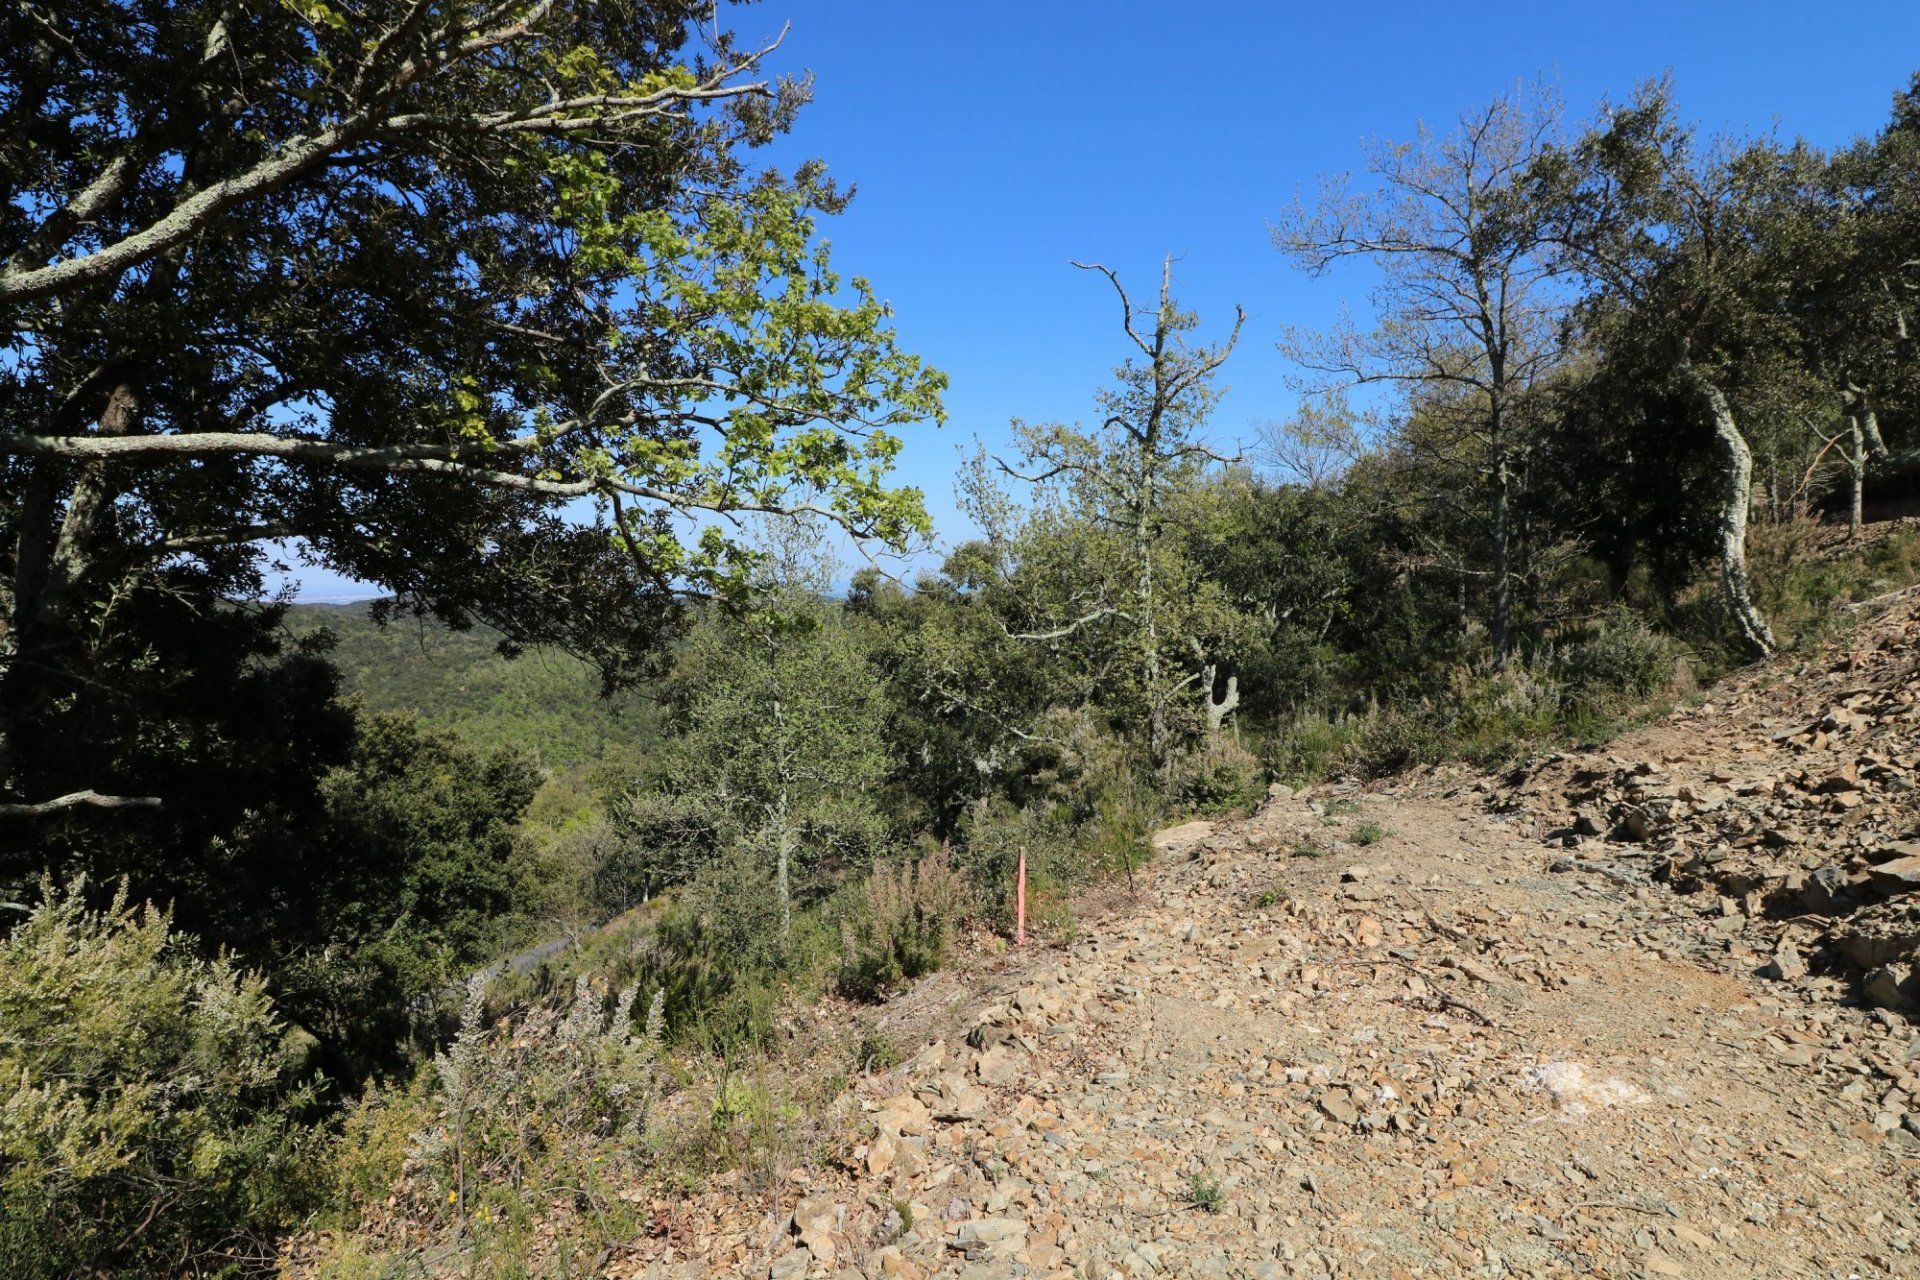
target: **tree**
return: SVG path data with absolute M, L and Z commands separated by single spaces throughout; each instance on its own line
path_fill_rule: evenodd
M 1063 424 L 1014 424 L 1022 454 L 1015 463 L 998 463 L 1001 472 L 1035 487 L 1041 502 L 1018 531 L 1020 572 L 1014 572 L 1013 512 L 988 510 L 995 500 L 977 483 L 971 500 L 977 520 L 998 530 L 991 549 L 1003 560 L 1001 598 L 1025 595 L 1027 618 L 1001 628 L 1010 640 L 1044 645 L 1117 632 L 1123 639 L 1125 672 L 1146 728 L 1148 759 L 1164 781 L 1171 762 L 1176 708 L 1197 689 L 1213 728 L 1238 702 L 1237 682 L 1230 678 L 1224 695 L 1218 695 L 1219 649 L 1237 621 L 1216 587 L 1180 556 L 1175 531 L 1178 494 L 1213 463 L 1226 461 L 1200 438 L 1215 398 L 1213 379 L 1236 345 L 1245 312 L 1239 312 L 1228 338 L 1215 345 L 1193 345 L 1184 336 L 1198 326 L 1197 317 L 1180 309 L 1173 295 L 1170 257 L 1165 261 L 1156 305 L 1148 312 L 1139 308 L 1114 271 L 1096 264 L 1074 264 L 1105 276 L 1120 301 L 1123 333 L 1136 352 L 1115 370 L 1115 385 L 1095 397 L 1102 422 L 1094 432 Z M 1047 544 L 1055 554 L 1035 556 Z
M 628 799 L 623 820 L 658 854 L 661 885 L 689 878 L 706 863 L 743 853 L 770 871 L 782 934 L 791 926 L 795 879 L 806 868 L 836 862 L 858 865 L 878 852 L 887 828 L 877 800 L 893 768 L 886 749 L 886 699 L 857 625 L 826 596 L 832 577 L 823 560 L 789 540 L 768 559 L 762 602 L 747 612 L 716 613 L 695 632 L 668 685 L 675 732 L 652 767 L 652 779 Z
M 1880 415 L 1888 404 L 1901 405 L 1910 395 L 1916 372 L 1915 344 L 1908 319 L 1920 281 L 1912 251 L 1920 232 L 1920 81 L 1896 97 L 1894 120 L 1878 137 L 1857 142 L 1829 156 L 1800 143 L 1781 155 L 1783 197 L 1775 201 L 1759 241 L 1765 273 L 1800 339 L 1799 361 L 1828 389 L 1834 411 L 1843 419 L 1850 527 L 1857 535 L 1863 522 L 1864 490 L 1870 463 L 1890 461 Z
M 1752 452 L 1726 388 L 1742 356 L 1779 338 L 1768 330 L 1775 319 L 1748 288 L 1754 263 L 1751 225 L 1778 181 L 1769 148 L 1707 150 L 1675 119 L 1666 83 L 1645 86 L 1627 107 L 1605 110 L 1601 121 L 1570 147 L 1549 149 L 1535 165 L 1531 182 L 1537 199 L 1553 212 L 1551 237 L 1560 263 L 1586 284 L 1590 324 L 1602 342 L 1648 349 L 1654 367 L 1691 403 L 1719 453 L 1721 468 L 1715 507 L 1721 582 L 1726 606 L 1747 649 L 1764 656 L 1776 646 L 1772 631 L 1753 598 L 1746 557 L 1746 532 L 1752 504 Z
M 258 596 L 264 564 L 289 553 L 390 590 L 404 607 L 499 626 L 510 645 L 553 642 L 593 657 L 616 684 L 652 662 L 686 595 L 740 589 L 746 569 L 717 521 L 683 537 L 679 517 L 808 508 L 861 536 L 899 542 L 926 524 L 917 494 L 884 487 L 901 425 L 937 416 L 942 379 L 896 347 L 884 307 L 861 280 L 838 277 L 813 235 L 814 218 L 844 201 L 819 166 L 753 175 L 744 154 L 789 126 L 808 86 L 761 74 L 773 45 L 744 49 L 702 0 L 385 0 L 364 4 L 83 3 L 0 14 L 0 624 L 0 783 L 14 815 L 100 798 L 84 776 L 64 798 L 32 792 L 20 774 L 45 707 L 85 685 L 119 686 L 125 670 L 100 664 L 98 638 L 125 626 L 128 601 L 187 591 L 204 612 L 219 598 Z
M 352 756 L 321 780 L 322 818 L 311 831 L 286 834 L 291 866 L 266 864 L 258 855 L 239 865 L 209 940 L 236 949 L 267 972 L 282 1011 L 320 1039 L 328 1075 L 346 1087 L 398 1065 L 439 1002 L 477 969 L 524 937 L 523 889 L 516 881 L 529 839 L 519 826 L 541 780 L 529 757 L 508 748 L 480 754 L 453 734 L 423 728 L 411 714 L 387 713 L 361 717 Z
M 1560 123 L 1559 99 L 1543 89 L 1507 94 L 1460 118 L 1453 132 L 1440 137 L 1422 125 L 1411 143 L 1375 143 L 1367 158 L 1375 189 L 1355 195 L 1342 180 L 1325 182 L 1316 206 L 1298 203 L 1272 231 L 1274 242 L 1305 270 L 1319 276 L 1347 259 L 1369 260 L 1382 276 L 1373 298 L 1380 319 L 1374 331 L 1290 336 L 1282 349 L 1339 386 L 1384 384 L 1401 390 L 1424 421 L 1417 447 L 1454 455 L 1468 451 L 1478 482 L 1473 522 L 1483 525 L 1491 553 L 1486 570 L 1491 604 L 1489 625 L 1496 661 L 1503 664 L 1512 652 L 1515 583 L 1526 576 L 1516 524 L 1517 495 L 1531 436 L 1541 429 L 1540 389 L 1562 363 L 1566 298 L 1554 286 L 1559 264 L 1548 251 L 1545 222 L 1526 181 L 1534 164 L 1555 138 Z M 1461 495 L 1438 489 L 1428 500 L 1458 505 Z
M 1318 700 L 1329 683 L 1333 641 L 1346 641 L 1344 626 L 1353 615 L 1355 576 L 1345 545 L 1359 523 L 1352 507 L 1333 484 L 1271 484 L 1236 468 L 1196 492 L 1193 504 L 1212 515 L 1189 532 L 1189 559 L 1207 566 L 1208 576 L 1221 584 L 1237 609 L 1259 623 L 1261 643 L 1244 645 L 1235 660 L 1247 696 L 1240 713 L 1269 718 L 1294 713 Z

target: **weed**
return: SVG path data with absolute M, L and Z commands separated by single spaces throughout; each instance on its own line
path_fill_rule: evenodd
M 855 1061 L 855 1071 L 863 1073 L 878 1073 L 887 1071 L 899 1065 L 902 1059 L 899 1047 L 886 1032 L 874 1029 L 865 1034 L 856 1050 Z
M 1360 847 L 1366 847 L 1377 843 L 1393 834 L 1375 821 L 1366 821 L 1356 826 L 1348 835 L 1350 842 Z
M 1220 1180 L 1201 1173 L 1195 1173 L 1190 1177 L 1185 1194 L 1185 1203 L 1190 1207 L 1209 1213 L 1218 1213 L 1224 1205 L 1224 1189 Z

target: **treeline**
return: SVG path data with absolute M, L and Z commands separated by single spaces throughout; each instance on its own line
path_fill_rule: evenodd
M 696 1136 L 663 1132 L 659 1108 L 702 1071 L 778 1044 L 791 1003 L 827 989 L 870 1001 L 941 965 L 961 927 L 1003 928 L 1023 852 L 1042 928 L 1063 923 L 1087 880 L 1132 869 L 1156 823 L 1256 802 L 1271 781 L 1510 754 L 1555 737 L 1593 737 L 1705 676 L 1800 640 L 1834 597 L 1912 578 L 1914 542 L 1868 526 L 1908 497 L 1920 394 L 1909 309 L 1920 291 L 1920 79 L 1898 95 L 1886 126 L 1842 149 L 1699 138 L 1657 83 L 1580 125 L 1535 90 L 1373 151 L 1357 186 L 1335 181 L 1277 216 L 1276 251 L 1372 288 L 1370 326 L 1284 336 L 1304 397 L 1246 456 L 1227 456 L 1213 409 L 1245 324 L 1183 311 L 1169 270 L 1149 290 L 1097 266 L 1084 279 L 1114 297 L 1116 369 L 1082 423 L 1017 423 L 1005 452 L 977 451 L 961 480 L 975 536 L 911 583 L 863 568 L 843 592 L 838 543 L 906 548 L 930 532 L 919 494 L 885 484 L 902 428 L 939 420 L 943 378 L 901 349 L 867 284 L 834 273 L 814 226 L 846 199 L 817 165 L 764 174 L 751 151 L 793 123 L 807 87 L 767 78 L 704 4 L 306 3 L 268 9 L 180 3 L 129 24 L 110 6 L 0 15 L 0 459 L 0 1077 L 0 1252 L 27 1274 L 264 1269 L 292 1226 L 328 1214 L 336 1274 L 381 1274 L 425 1237 L 446 1267 L 575 1267 L 641 1226 L 617 1190 L 681 1158 L 709 1168 L 779 1112 L 725 1076 Z M 539 647 L 645 709 L 637 744 L 571 770 L 615 736 L 597 714 L 561 733 L 518 697 L 472 736 L 345 698 L 341 669 L 387 642 L 349 622 L 327 635 L 261 595 L 272 567 L 301 559 L 383 587 L 372 621 L 484 635 L 505 660 Z M 393 699 L 433 701 L 373 658 L 352 679 Z M 561 933 L 572 947 L 468 978 Z

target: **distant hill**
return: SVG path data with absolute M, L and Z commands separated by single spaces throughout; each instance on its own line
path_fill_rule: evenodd
M 430 622 L 403 620 L 383 628 L 370 621 L 367 602 L 347 604 L 299 604 L 290 610 L 289 625 L 299 634 L 328 629 L 337 640 L 331 655 L 349 692 L 361 695 L 372 710 L 414 710 L 427 725 L 455 730 L 482 750 L 506 744 L 531 752 L 547 767 L 562 770 L 644 751 L 655 735 L 658 714 L 646 697 L 627 693 L 610 700 L 600 698 L 598 677 L 589 665 L 560 651 L 534 649 L 511 661 L 495 652 L 500 633 L 480 626 L 462 634 Z

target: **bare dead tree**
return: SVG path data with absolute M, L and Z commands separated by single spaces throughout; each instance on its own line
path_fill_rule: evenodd
M 1173 293 L 1172 257 L 1165 259 L 1156 300 L 1150 308 L 1139 305 L 1114 270 L 1097 263 L 1073 263 L 1108 280 L 1120 305 L 1122 330 L 1133 352 L 1116 373 L 1117 385 L 1098 396 L 1103 421 L 1093 434 L 1062 425 L 1020 428 L 1026 457 L 1017 463 L 998 462 L 1001 473 L 1036 486 L 1061 486 L 1078 494 L 1081 509 L 1118 538 L 1131 569 L 1117 574 L 1073 616 L 1017 634 L 1019 639 L 1057 640 L 1104 621 L 1126 626 L 1132 638 L 1147 715 L 1149 757 L 1163 775 L 1171 761 L 1173 705 L 1204 679 L 1210 724 L 1216 726 L 1237 702 L 1237 683 L 1224 706 L 1216 700 L 1208 663 L 1184 671 L 1188 637 L 1173 621 L 1161 579 L 1171 498 L 1183 472 L 1228 459 L 1211 448 L 1199 435 L 1217 396 L 1212 380 L 1236 346 L 1246 315 L 1239 307 L 1227 338 L 1211 345 L 1190 343 L 1185 336 L 1199 325 L 1196 316 L 1181 309 Z
M 1372 189 L 1357 194 L 1346 177 L 1325 180 L 1315 203 L 1297 202 L 1272 228 L 1273 243 L 1314 276 L 1356 258 L 1374 265 L 1380 278 L 1372 298 L 1379 322 L 1366 332 L 1347 325 L 1329 333 L 1289 332 L 1280 347 L 1308 371 L 1302 384 L 1321 394 L 1375 383 L 1402 393 L 1402 411 L 1425 418 L 1424 447 L 1469 454 L 1485 485 L 1486 531 L 1492 554 L 1490 629 L 1497 662 L 1512 652 L 1514 586 L 1524 576 L 1514 509 L 1534 396 L 1563 361 L 1562 322 L 1568 303 L 1526 182 L 1531 166 L 1558 137 L 1563 111 L 1557 94 L 1543 85 L 1514 90 L 1461 117 L 1445 135 L 1421 125 L 1410 142 L 1373 142 L 1366 159 Z

